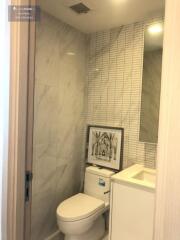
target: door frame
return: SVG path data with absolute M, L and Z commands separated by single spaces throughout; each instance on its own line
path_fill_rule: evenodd
M 33 160 L 32 162 L 33 156 L 33 138 L 34 116 L 34 99 L 35 77 L 35 46 L 36 40 L 35 42 L 36 34 L 36 23 L 34 22 L 30 22 L 29 25 L 29 43 L 28 47 L 29 51 L 28 58 L 28 79 L 27 106 L 27 120 L 26 125 L 27 123 L 26 138 L 26 155 L 25 170 L 31 172 L 32 174 Z M 29 201 L 25 203 L 24 226 L 24 239 L 26 240 L 30 240 L 31 238 L 31 215 L 32 193 L 32 182 L 33 181 L 29 182 Z M 31 6 L 36 4 L 36 0 L 29 0 Z
M 160 113 L 158 152 L 157 159 L 157 178 L 156 201 L 155 213 L 154 236 L 154 240 L 180 240 L 180 146 L 179 142 L 180 136 L 180 113 L 179 111 L 180 99 L 180 30 L 179 26 L 180 18 L 180 0 L 166 0 L 165 24 L 164 45 L 163 57 L 162 80 L 161 94 Z
M 8 181 L 7 190 L 8 194 L 7 199 L 7 240 L 25 240 L 28 232 L 30 231 L 30 224 L 26 219 L 30 219 L 30 206 L 25 203 L 25 174 L 26 170 L 30 170 L 30 159 L 32 159 L 32 148 L 33 118 L 34 72 L 34 56 L 35 46 L 34 48 L 35 40 L 35 22 L 10 22 L 10 85 L 9 128 L 9 143 L 8 150 L 9 148 L 8 165 Z M 10 5 L 24 5 L 26 6 L 35 4 L 35 0 L 10 0 Z M 26 230 L 25 226 L 29 226 Z
M 35 24 L 31 23 L 11 23 L 11 88 L 10 111 L 9 157 L 8 168 L 8 222 L 7 226 L 8 236 L 8 240 L 29 240 L 30 232 L 30 205 L 24 205 L 24 177 L 26 169 L 31 170 L 32 151 L 33 117 L 34 74 L 35 54 Z M 180 0 L 166 0 L 165 28 L 162 85 L 161 96 L 160 119 L 158 151 L 157 184 L 154 235 L 154 240 L 179 240 L 180 232 L 180 213 L 175 211 L 180 208 L 180 160 L 180 148 L 177 143 L 180 138 L 180 112 L 178 112 L 176 107 L 180 101 L 180 85 L 179 81 L 180 77 L 180 67 L 178 63 L 180 56 L 180 31 L 177 23 L 180 22 Z M 17 5 L 36 4 L 37 0 L 12 0 L 11 3 Z

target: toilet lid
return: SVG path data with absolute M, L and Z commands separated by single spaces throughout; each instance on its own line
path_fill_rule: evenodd
M 62 202 L 57 209 L 57 214 L 62 220 L 67 221 L 74 221 L 82 219 L 87 217 L 91 215 L 101 209 L 105 207 L 105 205 L 104 201 L 100 200 L 82 193 L 78 193 L 80 194 L 75 195 L 68 199 Z

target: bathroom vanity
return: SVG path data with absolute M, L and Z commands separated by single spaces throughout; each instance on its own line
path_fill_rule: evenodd
M 136 164 L 129 168 L 119 173 L 112 176 L 112 184 L 110 219 L 110 225 L 109 240 L 118 240 L 122 239 L 131 240 L 153 240 L 153 225 L 154 211 L 155 189 L 155 170 L 145 168 L 141 165 Z

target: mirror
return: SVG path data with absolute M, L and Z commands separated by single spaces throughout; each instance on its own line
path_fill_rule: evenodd
M 143 70 L 142 85 L 141 102 L 140 125 L 140 129 L 139 140 L 142 142 L 157 143 L 158 139 L 159 112 L 160 104 L 161 80 L 162 63 L 163 41 L 163 21 L 161 22 L 156 22 L 145 27 L 144 40 L 144 53 Z

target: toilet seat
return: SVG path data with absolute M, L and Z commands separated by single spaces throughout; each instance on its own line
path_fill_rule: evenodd
M 79 193 L 66 200 L 61 203 L 57 209 L 57 216 L 63 221 L 77 221 L 82 219 L 87 218 L 97 212 L 105 208 L 105 204 L 104 201 L 95 198 L 90 196 L 83 193 Z

